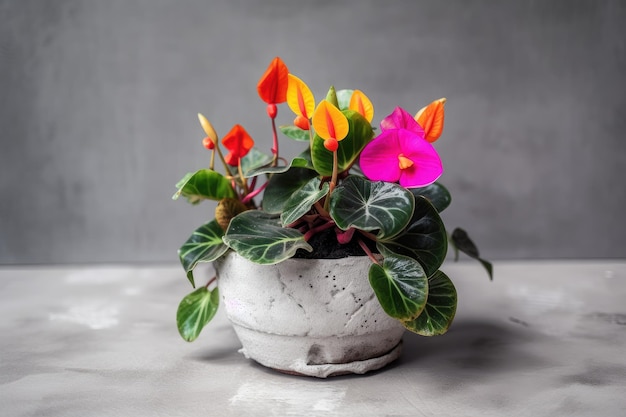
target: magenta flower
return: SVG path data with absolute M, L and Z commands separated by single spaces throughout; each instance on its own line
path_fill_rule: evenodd
M 396 107 L 392 113 L 380 122 L 381 131 L 392 129 L 406 129 L 416 133 L 423 137 L 425 136 L 425 131 L 408 112 L 400 107 Z
M 381 122 L 382 133 L 370 142 L 363 150 L 360 157 L 360 167 L 366 177 L 375 181 L 399 182 L 401 186 L 409 188 L 426 186 L 434 182 L 441 176 L 443 169 L 441 161 L 434 147 L 424 137 L 424 131 L 407 112 L 398 107 L 393 113 Z

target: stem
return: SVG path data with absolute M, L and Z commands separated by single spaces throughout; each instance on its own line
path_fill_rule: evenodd
M 335 222 L 331 220 L 321 225 L 311 229 L 307 232 L 306 232 L 304 236 L 304 240 L 307 241 L 317 233 L 333 227 L 335 226 Z
M 228 164 L 226 162 L 224 157 L 218 144 L 217 143 L 214 149 L 217 150 L 218 155 L 220 159 L 224 166 L 225 171 L 227 175 L 228 176 L 232 177 L 233 176 Z
M 207 288 L 213 283 L 217 281 L 217 277 L 215 276 L 212 278 L 211 278 L 205 286 L 205 288 L 209 289 Z
M 329 184 L 329 191 L 326 197 L 324 208 L 328 211 L 331 196 L 337 182 L 338 170 L 338 155 L 336 149 L 333 153 L 333 167 L 331 180 Z
M 214 171 L 215 157 L 215 149 L 214 147 L 211 153 L 210 166 L 210 170 L 213 171 Z
M 238 166 L 237 166 L 239 178 L 242 186 L 244 190 L 244 194 L 247 195 L 249 192 L 246 178 L 244 177 L 241 165 L 241 158 L 238 158 Z
M 271 118 L 272 128 L 273 142 L 273 146 L 271 150 L 273 154 L 273 158 L 271 166 L 274 167 L 276 166 L 278 161 L 279 155 L 279 146 L 276 127 L 275 120 L 275 118 Z
M 314 205 L 318 212 L 322 217 L 330 218 L 330 215 L 328 211 L 321 205 L 319 201 L 317 201 Z
M 377 236 L 371 233 L 366 231 L 360 230 L 357 229 L 359 233 L 371 240 L 373 241 L 377 241 Z
M 357 240 L 357 241 L 359 245 L 374 264 L 380 265 L 379 261 L 376 258 L 367 245 L 360 239 Z
M 255 190 L 249 193 L 242 199 L 242 203 L 246 204 L 251 201 L 254 197 L 261 193 L 267 186 L 269 182 L 265 182 L 262 186 Z

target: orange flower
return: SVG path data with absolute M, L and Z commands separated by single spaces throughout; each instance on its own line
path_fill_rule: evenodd
M 437 140 L 442 134 L 444 122 L 444 106 L 446 101 L 445 97 L 432 102 L 427 106 L 419 110 L 415 116 L 415 119 L 425 132 L 425 139 L 431 143 Z
M 301 116 L 307 119 L 311 118 L 313 112 L 315 107 L 315 100 L 313 94 L 308 86 L 300 79 L 292 74 L 288 74 L 287 104 L 296 115 Z
M 356 111 L 362 115 L 371 123 L 374 115 L 374 109 L 372 104 L 368 97 L 360 90 L 354 90 L 351 96 L 349 105 L 349 109 Z
M 288 81 L 288 68 L 280 58 L 276 56 L 272 61 L 259 81 L 258 80 L 257 89 L 259 95 L 263 101 L 269 104 L 276 104 L 285 102 L 286 100 Z
M 233 166 L 238 166 L 241 158 L 245 156 L 254 145 L 254 142 L 245 129 L 241 125 L 237 124 L 222 138 L 222 143 L 229 151 L 225 158 L 227 164 Z

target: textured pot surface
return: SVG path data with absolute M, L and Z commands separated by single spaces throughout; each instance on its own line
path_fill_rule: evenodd
M 384 313 L 368 281 L 368 272 L 371 262 L 367 257 L 353 257 L 338 259 L 290 259 L 276 265 L 259 265 L 248 261 L 233 251 L 215 263 L 220 291 L 227 314 L 243 346 L 244 355 L 266 366 L 286 372 L 322 377 L 348 373 L 362 373 L 382 367 L 399 356 L 404 326 Z

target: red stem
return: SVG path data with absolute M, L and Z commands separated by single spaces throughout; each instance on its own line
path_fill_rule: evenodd
M 313 236 L 317 233 L 330 228 L 334 227 L 335 225 L 334 221 L 329 221 L 321 225 L 311 229 L 307 232 L 306 232 L 304 236 L 304 240 L 307 241 Z
M 374 255 L 369 248 L 361 239 L 357 239 L 358 243 L 363 250 L 366 254 L 372 261 L 372 262 L 378 264 L 376 265 L 380 265 L 379 261 L 376 259 Z

